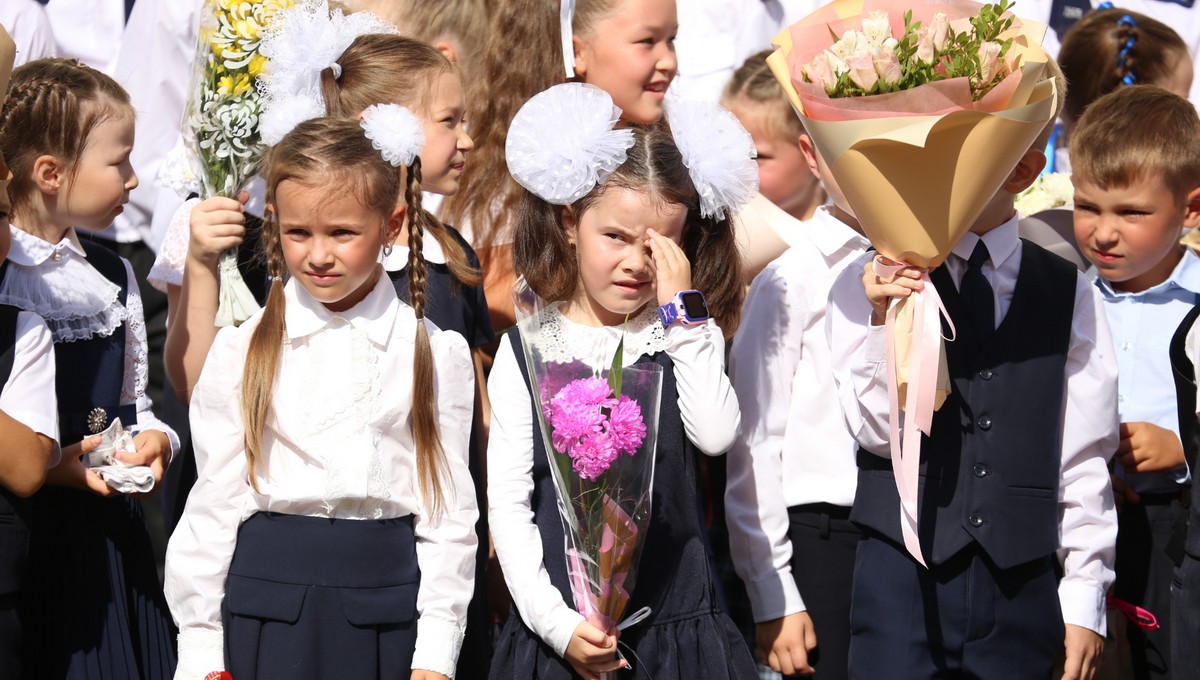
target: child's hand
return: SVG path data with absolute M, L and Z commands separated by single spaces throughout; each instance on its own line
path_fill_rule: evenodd
M 1063 680 L 1092 680 L 1097 670 L 1105 639 L 1087 628 L 1069 624 L 1065 624 L 1065 658 Z
M 47 484 L 91 492 L 103 497 L 112 497 L 120 495 L 106 483 L 95 473 L 84 465 L 81 458 L 98 447 L 102 439 L 100 435 L 92 435 L 75 444 L 63 448 L 61 462 L 48 471 L 46 480 Z
M 1142 472 L 1165 471 L 1184 466 L 1186 462 L 1182 446 L 1178 436 L 1172 431 L 1147 422 L 1120 423 L 1120 440 L 1117 451 L 1117 459 L 1127 472 Z
M 150 467 L 153 473 L 156 486 L 161 482 L 165 466 L 164 459 L 170 448 L 170 441 L 166 434 L 157 430 L 145 430 L 134 436 L 135 452 L 116 452 L 115 457 L 127 465 L 142 465 Z
M 809 655 L 817 645 L 817 639 L 811 618 L 807 612 L 799 612 L 777 619 L 756 624 L 756 639 L 761 661 L 773 670 L 786 676 L 798 675 L 809 676 L 815 674 L 815 670 L 809 661 Z
M 1128 504 L 1139 504 L 1141 501 L 1140 497 L 1130 485 L 1116 475 L 1110 475 L 1116 508 L 1121 508 Z
M 920 268 L 908 266 L 899 270 L 890 281 L 885 281 L 875 273 L 873 260 L 865 265 L 863 279 L 865 291 L 872 308 L 871 324 L 876 326 L 884 323 L 889 303 L 892 298 L 906 298 L 914 292 L 923 290 L 923 283 L 920 279 L 923 272 Z
M 410 677 L 410 680 L 449 680 L 448 676 L 436 672 L 425 670 L 413 670 Z
M 678 244 L 652 229 L 647 229 L 645 243 L 651 252 L 650 264 L 651 270 L 655 277 L 658 305 L 665 305 L 672 301 L 679 292 L 692 289 L 691 266 L 685 254 Z
M 576 672 L 585 680 L 599 680 L 599 674 L 627 667 L 627 663 L 623 660 L 615 658 L 616 648 L 616 638 L 606 634 L 585 620 L 577 626 L 565 652 L 564 657 Z
M 207 267 L 215 267 L 220 253 L 230 248 L 239 246 L 243 241 L 245 230 L 244 204 L 250 198 L 246 192 L 242 192 L 236 200 L 224 197 L 212 197 L 197 204 L 192 211 L 190 221 L 190 237 L 187 257 Z

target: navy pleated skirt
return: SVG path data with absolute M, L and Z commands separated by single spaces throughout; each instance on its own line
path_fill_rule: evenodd
M 102 498 L 91 493 L 58 487 L 43 487 L 33 498 L 27 569 L 20 597 L 20 611 L 24 632 L 24 677 L 81 680 L 170 680 L 175 669 L 175 633 L 165 601 L 139 501 L 126 497 Z
M 416 603 L 420 578 L 411 516 L 384 520 L 342 520 L 258 512 L 241 526 L 227 581 L 223 612 L 227 668 L 236 680 L 298 680 L 332 678 L 360 680 L 409 678 L 416 639 Z

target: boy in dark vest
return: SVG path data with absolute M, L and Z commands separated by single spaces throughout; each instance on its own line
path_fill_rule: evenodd
M 1172 334 L 1200 298 L 1200 260 L 1179 243 L 1184 230 L 1200 226 L 1200 118 L 1188 100 L 1153 86 L 1135 86 L 1118 89 L 1091 104 L 1072 132 L 1071 153 L 1075 191 L 1075 236 L 1091 265 L 1095 284 L 1102 296 L 1118 357 L 1120 437 L 1113 478 L 1119 520 L 1114 595 L 1154 613 L 1161 627 L 1157 631 L 1127 626 L 1135 680 L 1172 679 L 1170 607 L 1174 563 L 1167 549 L 1177 524 L 1184 523 L 1190 480 L 1182 442 L 1176 387 L 1169 358 Z M 1200 638 L 1193 638 L 1188 645 L 1200 646 Z
M 851 620 L 850 670 L 852 678 L 920 679 L 958 677 L 983 679 L 1048 678 L 1065 651 L 1065 679 L 1090 678 L 1103 645 L 1106 591 L 1112 581 L 1116 518 L 1106 462 L 1117 447 L 1116 363 L 1098 292 L 1074 265 L 1018 237 L 1013 197 L 1032 183 L 1046 162 L 1037 140 L 944 263 L 929 274 L 958 333 L 945 347 L 953 391 L 934 416 L 930 436 L 922 438 L 918 532 L 924 567 L 904 548 L 896 481 L 892 472 L 884 320 L 888 302 L 922 288 L 917 269 L 907 268 L 889 282 L 876 277 L 868 258 L 843 272 L 831 294 L 829 331 L 842 410 L 858 444 L 859 485 L 851 517 L 865 532 L 857 553 Z
M 23 677 L 21 667 L 21 629 L 16 610 L 17 596 L 24 567 L 28 536 L 27 521 L 28 499 L 42 484 L 58 450 L 55 440 L 58 430 L 53 349 L 49 330 L 39 316 L 0 304 L 0 678 L 19 680 Z M 6 257 L 10 246 L 8 186 L 11 173 L 0 155 L 0 263 Z M 6 90 L 15 54 L 15 46 L 6 32 L 0 26 L 0 104 Z

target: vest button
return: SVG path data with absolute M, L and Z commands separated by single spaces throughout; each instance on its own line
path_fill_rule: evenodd
M 981 527 L 984 523 L 984 519 L 980 515 L 976 514 L 971 514 L 968 518 L 969 523 L 975 527 Z
M 990 380 L 995 376 L 992 370 L 988 368 L 983 368 L 985 369 L 980 370 L 978 374 L 980 378 L 986 381 Z
M 987 415 L 982 415 L 976 420 L 977 425 L 980 429 L 985 431 L 990 429 L 992 425 L 992 419 Z
M 976 477 L 981 478 L 985 477 L 991 474 L 991 471 L 989 467 L 983 464 L 977 464 L 973 466 L 973 472 Z

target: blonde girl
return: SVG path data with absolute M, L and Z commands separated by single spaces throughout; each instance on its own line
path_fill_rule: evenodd
M 174 670 L 175 658 L 169 620 L 139 501 L 110 487 L 80 457 L 98 444 L 96 434 L 118 418 L 134 433 L 135 452 L 118 456 L 126 463 L 149 466 L 156 483 L 178 442 L 173 431 L 154 416 L 146 393 L 147 351 L 140 295 L 129 263 L 85 235 L 106 228 L 119 213 L 138 181 L 128 160 L 133 143 L 134 113 L 125 91 L 110 77 L 74 61 L 44 58 L 16 69 L 0 117 L 0 149 L 12 168 L 12 246 L 0 286 L 0 302 L 42 315 L 54 339 L 61 462 L 49 471 L 46 486 L 34 496 L 28 566 L 22 605 L 26 644 L 25 673 L 30 678 L 168 678 Z
M 420 122 L 398 107 L 372 107 L 362 121 L 317 119 L 301 123 L 270 151 L 266 170 L 268 210 L 262 236 L 272 281 L 265 308 L 239 327 L 223 329 L 217 336 L 191 401 L 199 478 L 168 548 L 166 581 L 169 603 L 180 629 L 180 680 L 197 679 L 226 668 L 238 680 L 262 677 L 432 680 L 452 677 L 471 595 L 477 509 L 467 468 L 467 433 L 460 425 L 471 416 L 473 388 L 471 360 L 462 337 L 426 322 L 421 230 L 408 230 L 411 307 L 400 302 L 379 261 L 384 250 L 392 247 L 418 202 L 412 163 L 419 144 Z

